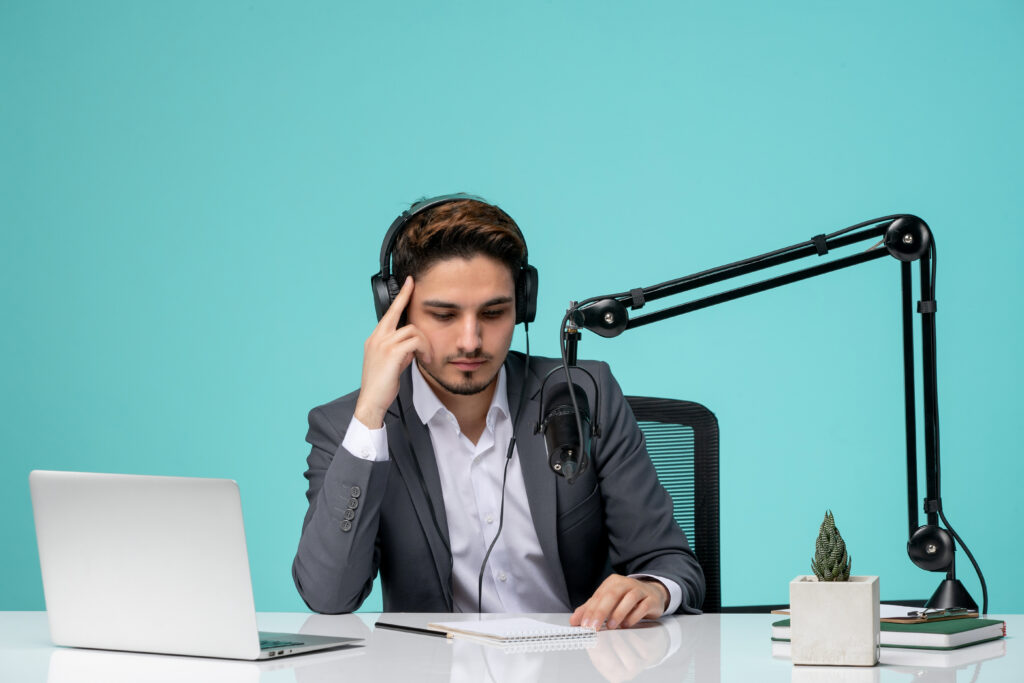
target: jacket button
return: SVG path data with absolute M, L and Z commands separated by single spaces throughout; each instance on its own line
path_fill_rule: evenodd
M 340 525 L 341 531 L 346 532 L 350 531 L 352 527 L 352 522 L 348 520 L 343 520 Z
M 355 511 L 351 509 L 346 509 L 343 515 L 344 520 L 350 520 L 354 519 L 355 515 Z
M 359 486 L 351 486 L 350 493 L 351 497 L 355 498 L 359 498 L 361 495 L 361 490 Z
M 350 509 L 354 509 L 353 510 L 357 508 L 359 503 L 358 499 L 357 499 L 353 497 L 348 501 L 348 505 L 346 506 Z

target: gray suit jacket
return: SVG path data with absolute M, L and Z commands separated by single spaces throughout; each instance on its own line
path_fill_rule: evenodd
M 305 604 L 317 612 L 338 613 L 355 611 L 370 592 L 375 574 L 381 573 L 384 611 L 451 612 L 451 568 L 443 494 L 429 434 L 413 407 L 410 371 L 401 376 L 399 396 L 385 418 L 390 455 L 389 461 L 373 462 L 358 458 L 340 447 L 354 411 L 358 391 L 310 411 L 307 510 L 292 575 Z M 581 361 L 600 386 L 600 437 L 593 441 L 591 466 L 571 485 L 549 469 L 542 435 L 533 433 L 540 407 L 539 389 L 545 376 L 560 360 L 532 357 L 526 382 L 527 400 L 516 430 L 518 451 L 537 537 L 553 575 L 560 578 L 564 598 L 574 608 L 586 601 L 609 574 L 649 573 L 676 581 L 684 591 L 680 612 L 697 613 L 704 597 L 704 577 L 683 533 L 673 519 L 671 499 L 658 481 L 636 421 L 606 363 Z M 515 412 L 524 386 L 524 356 L 512 351 L 506 361 L 509 407 Z M 574 373 L 574 381 L 586 390 L 593 410 L 597 406 L 590 381 Z

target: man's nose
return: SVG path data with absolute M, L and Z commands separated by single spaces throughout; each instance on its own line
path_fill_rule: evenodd
M 463 351 L 476 351 L 482 346 L 481 327 L 478 320 L 473 316 L 466 316 L 461 327 L 458 343 L 459 349 Z

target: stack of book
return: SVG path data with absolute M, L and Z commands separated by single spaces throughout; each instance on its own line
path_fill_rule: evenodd
M 957 618 L 916 623 L 894 623 L 883 620 L 880 625 L 881 656 L 880 663 L 893 665 L 946 667 L 963 665 L 1002 656 L 1005 652 L 1005 644 L 1002 640 L 1006 633 L 1005 622 L 1000 620 L 977 618 Z M 772 624 L 772 653 L 774 657 L 786 658 L 790 657 L 790 619 L 783 619 Z

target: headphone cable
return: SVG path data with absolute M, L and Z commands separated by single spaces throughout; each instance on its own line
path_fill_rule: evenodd
M 514 451 L 516 440 L 516 431 L 525 406 L 525 400 L 527 392 L 526 384 L 529 374 L 530 357 L 529 328 L 528 322 L 523 322 L 526 336 L 526 356 L 524 366 L 523 379 L 516 416 L 512 422 L 512 429 L 513 433 L 507 449 L 503 472 L 499 513 L 499 525 L 494 538 L 490 544 L 481 563 L 480 570 L 478 574 L 478 591 L 477 612 L 482 614 L 482 585 L 486 564 L 497 542 L 503 528 L 504 507 L 506 484 L 509 465 Z

